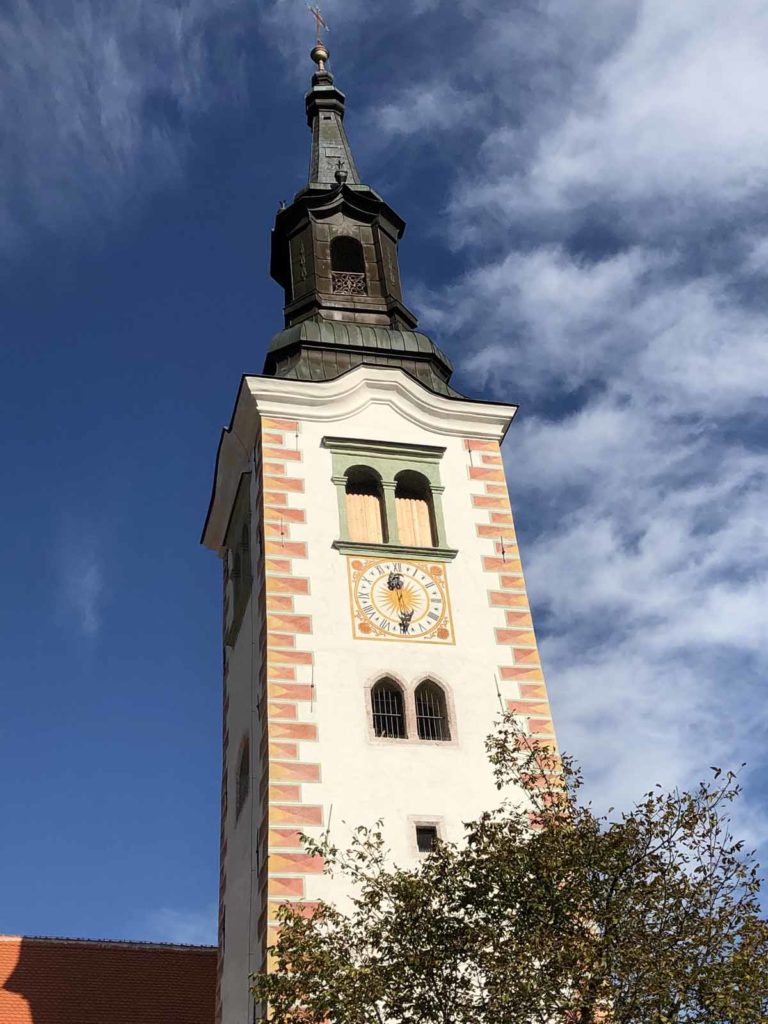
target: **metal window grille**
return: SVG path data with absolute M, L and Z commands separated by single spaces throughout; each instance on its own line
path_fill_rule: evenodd
M 450 738 L 443 693 L 436 687 L 428 684 L 423 684 L 417 688 L 415 697 L 418 738 L 429 740 L 446 740 Z
M 398 688 L 392 685 L 377 685 L 372 692 L 372 703 L 374 730 L 375 735 L 379 737 L 398 738 L 405 738 L 405 726 L 402 694 Z
M 418 851 L 422 853 L 428 853 L 433 850 L 437 839 L 437 830 L 436 826 L 416 826 L 416 838 Z
M 366 279 L 365 273 L 345 271 L 332 271 L 332 292 L 338 294 L 356 294 L 363 295 L 367 294 Z

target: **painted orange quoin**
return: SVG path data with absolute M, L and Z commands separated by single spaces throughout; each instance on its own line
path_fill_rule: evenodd
M 317 725 L 311 720 L 314 656 L 305 646 L 313 631 L 311 616 L 304 614 L 301 605 L 311 590 L 305 569 L 307 546 L 302 537 L 306 516 L 300 425 L 297 421 L 264 417 L 261 421 L 259 462 L 261 515 L 264 532 L 264 567 L 266 620 L 266 642 L 263 661 L 262 693 L 266 693 L 266 716 L 268 780 L 267 799 L 260 829 L 266 851 L 259 882 L 262 907 L 266 907 L 268 945 L 275 941 L 276 910 L 285 900 L 312 909 L 306 898 L 306 877 L 322 871 L 322 860 L 306 855 L 301 844 L 302 827 L 323 825 L 323 809 L 312 801 L 311 785 L 320 781 L 320 763 L 299 757 L 299 746 L 318 742 Z
M 530 611 L 500 448 L 497 442 L 465 439 L 464 444 L 468 454 L 468 476 L 475 485 L 470 498 L 476 513 L 476 533 L 488 543 L 488 553 L 482 557 L 482 569 L 489 579 L 488 600 L 490 606 L 504 613 L 504 625 L 495 629 L 496 643 L 505 650 L 504 659 L 498 666 L 498 684 L 505 707 L 525 720 L 529 735 L 534 739 L 556 747 L 554 727 Z

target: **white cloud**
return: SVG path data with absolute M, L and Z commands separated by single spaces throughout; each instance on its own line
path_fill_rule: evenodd
M 764 681 L 768 670 L 768 476 L 764 453 L 768 427 L 764 404 L 768 386 L 768 306 L 753 284 L 766 268 L 766 242 L 754 215 L 768 161 L 762 109 L 768 78 L 764 56 L 768 19 L 765 4 L 739 0 L 727 7 L 708 1 L 562 5 L 542 0 L 504 22 L 493 15 L 465 39 L 469 62 L 479 67 L 491 117 L 475 126 L 480 160 L 453 182 L 449 244 L 465 251 L 473 269 L 422 301 L 425 327 L 454 342 L 468 389 L 482 383 L 500 397 L 522 400 L 522 413 L 509 435 L 505 458 L 514 501 L 527 541 L 523 549 L 561 740 L 587 767 L 591 791 L 600 801 L 624 804 L 654 782 L 689 784 L 711 765 L 750 762 L 755 776 L 766 774 Z M 744 810 L 742 822 L 755 840 L 768 841 L 768 813 L 756 801 Z M 519 37 L 520 17 L 539 27 L 523 43 Z
M 484 155 L 495 171 L 480 187 L 473 180 L 458 189 L 453 211 L 464 215 L 464 230 L 475 235 L 477 217 L 493 213 L 512 223 L 546 215 L 567 218 L 591 202 L 620 209 L 626 226 L 644 237 L 661 227 L 682 229 L 691 222 L 700 225 L 700 204 L 707 202 L 710 223 L 736 202 L 748 202 L 765 194 L 768 140 L 762 128 L 768 69 L 764 56 L 768 39 L 768 8 L 753 0 L 736 0 L 725 7 L 716 0 L 688 0 L 671 5 L 663 0 L 645 0 L 638 4 L 587 2 L 571 12 L 542 0 L 528 16 L 531 32 L 521 43 L 519 19 L 511 18 L 479 33 L 470 59 L 484 68 L 504 103 L 515 112 L 516 127 L 499 121 L 486 132 Z M 502 53 L 510 48 L 523 62 L 516 74 L 502 66 Z M 533 51 L 519 53 L 532 38 Z M 505 89 L 499 88 L 501 75 L 508 79 Z
M 671 5 L 660 0 L 647 0 L 639 6 L 636 25 L 627 43 L 599 68 L 587 109 L 572 112 L 564 120 L 560 131 L 546 141 L 532 171 L 549 167 L 548 180 L 556 191 L 593 184 L 596 169 L 598 188 L 612 188 L 635 198 L 664 193 L 705 195 L 727 203 L 762 184 L 768 151 L 768 142 L 760 128 L 765 119 L 762 97 L 768 89 L 768 69 L 764 57 L 768 36 L 768 11 L 763 3 L 740 0 L 725 7 L 716 0 L 702 0 Z
M 711 275 L 678 280 L 681 270 L 657 254 L 632 250 L 597 265 L 569 259 L 563 251 L 544 247 L 472 273 L 443 308 L 446 324 L 454 317 L 475 349 L 466 361 L 469 372 L 482 373 L 500 396 L 523 386 L 531 397 L 507 444 L 507 469 L 521 520 L 543 507 L 539 528 L 524 552 L 533 598 L 546 617 L 544 648 L 562 739 L 583 760 L 603 797 L 621 803 L 650 781 L 688 782 L 712 763 L 764 762 L 762 737 L 768 722 L 759 677 L 768 670 L 768 475 L 763 454 L 751 451 L 740 437 L 740 416 L 758 417 L 768 385 L 768 314 L 739 303 L 728 278 Z M 586 388 L 577 411 L 548 420 L 535 414 L 538 402 Z
M 407 87 L 397 96 L 372 111 L 371 115 L 377 128 L 376 140 L 380 145 L 397 136 L 418 136 L 428 132 L 455 130 L 457 125 L 469 118 L 477 115 L 481 107 L 481 98 L 467 95 L 445 81 L 430 82 L 428 87 L 421 85 Z M 434 145 L 432 137 L 429 144 Z
M 306 83 L 310 68 L 307 56 L 312 37 L 312 22 L 303 0 L 268 0 L 256 5 L 243 0 L 135 0 L 128 4 L 103 3 L 98 0 L 9 0 L 0 16 L 0 46 L 5 57 L 0 69 L 0 119 L 3 125 L 3 161 L 0 165 L 0 256 L 13 256 L 42 231 L 92 231 L 123 216 L 131 202 L 182 178 L 190 145 L 192 119 L 219 103 L 243 102 L 246 89 L 246 66 L 257 59 L 253 47 L 275 47 L 286 56 L 286 73 Z M 361 34 L 369 30 L 371 18 L 420 17 L 436 4 L 425 0 L 414 6 L 402 5 L 397 12 L 369 7 L 355 0 L 330 0 L 322 6 L 329 22 L 341 30 L 330 35 L 332 46 L 338 38 L 351 62 Z M 424 127 L 437 124 L 442 115 L 439 105 L 423 95 L 418 104 Z M 382 124 L 392 116 L 383 110 Z
M 102 608 L 106 593 L 103 564 L 95 546 L 89 542 L 72 540 L 65 543 L 60 556 L 60 597 L 62 608 L 66 614 L 74 617 L 80 632 L 85 638 L 94 638 L 100 630 Z
M 649 415 L 642 404 L 618 402 L 612 393 L 587 404 L 582 411 L 554 424 L 529 418 L 520 435 L 510 438 L 507 467 L 521 521 L 530 509 L 547 502 L 546 524 L 523 550 L 529 585 L 536 608 L 546 613 L 543 648 L 561 740 L 587 767 L 592 793 L 603 803 L 624 804 L 655 781 L 668 785 L 690 783 L 712 764 L 734 766 L 744 760 L 765 771 L 764 737 L 768 721 L 762 686 L 768 662 L 765 613 L 768 608 L 768 528 L 762 511 L 768 501 L 768 475 L 763 459 L 674 417 Z M 768 819 L 755 805 L 750 831 L 768 840 Z
M 217 909 L 215 904 L 211 904 L 200 910 L 181 910 L 163 907 L 149 913 L 141 930 L 141 936 L 145 941 L 166 942 L 185 945 L 215 945 L 217 941 Z
M 137 0 L 129 4 L 103 4 L 93 0 L 10 0 L 0 17 L 0 46 L 5 56 L 0 72 L 0 116 L 3 126 L 3 162 L 0 173 L 0 251 L 13 251 L 38 227 L 56 230 L 84 222 L 94 224 L 119 214 L 128 198 L 174 179 L 181 171 L 188 142 L 187 119 L 223 96 L 234 96 L 243 83 L 236 48 L 229 43 L 247 21 L 247 6 L 240 0 L 191 0 L 182 6 L 170 0 Z M 223 14 L 243 14 L 224 27 Z
M 768 275 L 768 236 L 752 238 L 747 241 L 748 249 L 744 263 L 746 272 L 766 276 Z

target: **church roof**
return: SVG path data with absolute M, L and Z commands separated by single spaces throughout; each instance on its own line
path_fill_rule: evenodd
M 449 384 L 452 368 L 450 360 L 427 335 L 419 332 L 341 321 L 306 320 L 278 333 L 272 340 L 266 359 L 265 370 L 266 374 L 303 380 L 325 380 L 337 377 L 362 362 L 372 365 L 397 366 L 409 373 L 432 391 L 450 397 L 461 397 Z
M 0 1021 L 4 1024 L 175 1024 L 215 1024 L 217 952 L 215 947 L 72 939 L 0 936 Z

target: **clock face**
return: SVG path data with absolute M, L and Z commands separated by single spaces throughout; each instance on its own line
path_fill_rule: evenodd
M 428 562 L 351 558 L 348 563 L 349 567 L 354 635 L 358 638 L 454 643 L 454 639 L 444 566 Z

